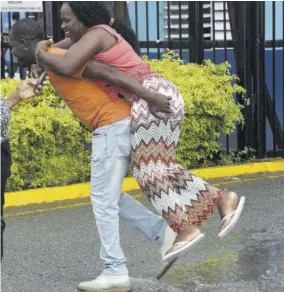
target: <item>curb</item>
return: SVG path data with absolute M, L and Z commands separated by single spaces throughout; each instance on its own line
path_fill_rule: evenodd
M 48 203 L 52 203 L 58 201 L 77 199 L 89 197 L 90 191 L 90 183 L 82 183 L 66 186 L 45 188 L 28 190 L 16 192 L 5 193 L 5 207 L 17 207 L 35 204 Z M 201 177 L 205 180 L 251 174 L 275 172 L 284 171 L 284 159 L 274 161 L 250 163 L 242 165 L 224 166 L 219 167 L 203 168 L 191 171 L 196 175 Z M 131 178 L 125 178 L 122 189 L 125 192 L 133 190 L 138 190 L 139 186 L 134 178 L 130 177 Z

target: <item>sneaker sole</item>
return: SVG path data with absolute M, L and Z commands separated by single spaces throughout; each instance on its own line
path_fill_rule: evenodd
M 103 290 L 100 292 L 131 292 L 132 290 L 132 288 L 113 288 L 111 289 Z
M 97 292 L 132 292 L 133 290 L 133 288 L 113 288 L 109 289 L 97 290 Z M 85 290 L 77 289 L 80 291 L 85 292 L 90 291 L 92 290 Z M 93 291 L 95 291 L 94 289 Z

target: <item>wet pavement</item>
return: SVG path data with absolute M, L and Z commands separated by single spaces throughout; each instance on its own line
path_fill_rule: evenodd
M 131 274 L 134 278 L 134 292 L 180 292 L 184 291 L 203 292 L 284 292 L 284 176 L 269 178 L 263 177 L 247 181 L 240 181 L 224 185 L 224 187 L 235 191 L 247 197 L 246 205 L 241 220 L 233 232 L 225 239 L 221 241 L 217 239 L 219 220 L 217 215 L 210 217 L 204 229 L 207 237 L 200 245 L 181 259 L 177 263 L 161 281 L 155 280 L 155 275 L 161 264 L 157 246 L 150 243 L 144 236 L 129 228 L 125 224 L 121 224 L 122 246 L 128 260 L 128 266 Z M 98 260 L 99 244 L 91 209 L 84 201 L 80 204 L 60 206 L 58 211 L 55 206 L 45 206 L 40 206 L 41 210 L 35 209 L 24 216 L 14 215 L 24 210 L 13 209 L 7 210 L 7 230 L 5 234 L 5 256 L 2 267 L 2 291 L 9 292 L 25 292 L 76 291 L 76 286 L 79 281 L 95 278 L 101 271 L 101 264 Z M 141 199 L 142 203 L 149 206 L 147 200 Z

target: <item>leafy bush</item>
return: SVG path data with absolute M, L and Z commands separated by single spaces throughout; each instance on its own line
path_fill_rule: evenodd
M 178 159 L 180 163 L 187 167 L 195 167 L 201 159 L 210 157 L 218 151 L 218 139 L 221 134 L 230 134 L 235 128 L 235 122 L 243 123 L 243 117 L 241 113 L 242 108 L 240 104 L 236 104 L 233 97 L 234 94 L 244 94 L 245 90 L 236 84 L 237 76 L 229 73 L 230 65 L 228 62 L 217 65 L 207 60 L 204 65 L 190 64 L 183 64 L 182 62 L 174 52 L 170 51 L 163 55 L 162 60 L 147 60 L 153 69 L 160 74 L 172 81 L 179 89 L 185 102 L 185 117 L 178 147 Z
M 8 191 L 83 182 L 89 179 L 90 167 L 90 151 L 85 147 L 90 141 L 90 133 L 73 116 L 71 112 L 64 104 L 58 96 L 52 86 L 44 87 L 41 96 L 19 104 L 13 110 L 9 132 L 11 148 L 13 158 L 12 175 L 8 183 Z M 232 95 L 244 93 L 244 89 L 235 84 L 237 77 L 229 73 L 229 63 L 216 65 L 208 61 L 203 65 L 189 64 L 184 65 L 173 52 L 167 52 L 161 61 L 155 60 L 147 60 L 155 71 L 166 77 L 178 86 L 185 101 L 186 113 L 178 149 L 178 161 L 186 167 L 195 167 L 201 159 L 208 161 L 208 157 L 213 157 L 218 150 L 217 138 L 222 134 L 229 134 L 235 129 L 235 122 L 242 122 L 241 106 L 235 103 Z M 19 82 L 14 80 L 3 80 L 1 84 L 1 93 L 4 97 L 15 88 Z
M 212 158 L 202 158 L 199 162 L 198 168 L 199 166 L 202 167 L 222 166 L 240 164 L 242 164 L 252 162 L 256 160 L 256 150 L 252 148 L 248 148 L 246 147 L 242 150 L 234 151 L 230 151 L 228 152 L 224 150 L 221 150 L 215 153 L 210 157 Z
M 12 168 L 12 174 L 7 186 L 8 191 L 24 189 L 67 184 L 85 181 L 89 178 L 90 168 L 90 153 L 85 146 L 90 140 L 90 134 L 73 116 L 70 110 L 64 105 L 51 86 L 44 88 L 41 96 L 21 103 L 13 109 L 9 132 L 10 143 L 13 161 Z M 2 96 L 14 90 L 19 82 L 14 80 L 1 81 Z

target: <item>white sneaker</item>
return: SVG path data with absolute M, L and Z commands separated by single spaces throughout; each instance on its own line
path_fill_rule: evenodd
M 127 275 L 104 275 L 102 274 L 94 280 L 90 281 L 84 282 L 79 283 L 78 288 L 80 291 L 101 292 L 128 292 L 132 291 L 132 282 L 129 276 Z
M 172 246 L 174 242 L 177 235 L 169 226 L 170 225 L 166 225 L 165 230 L 163 244 L 160 250 L 162 258 L 164 257 L 166 253 Z

